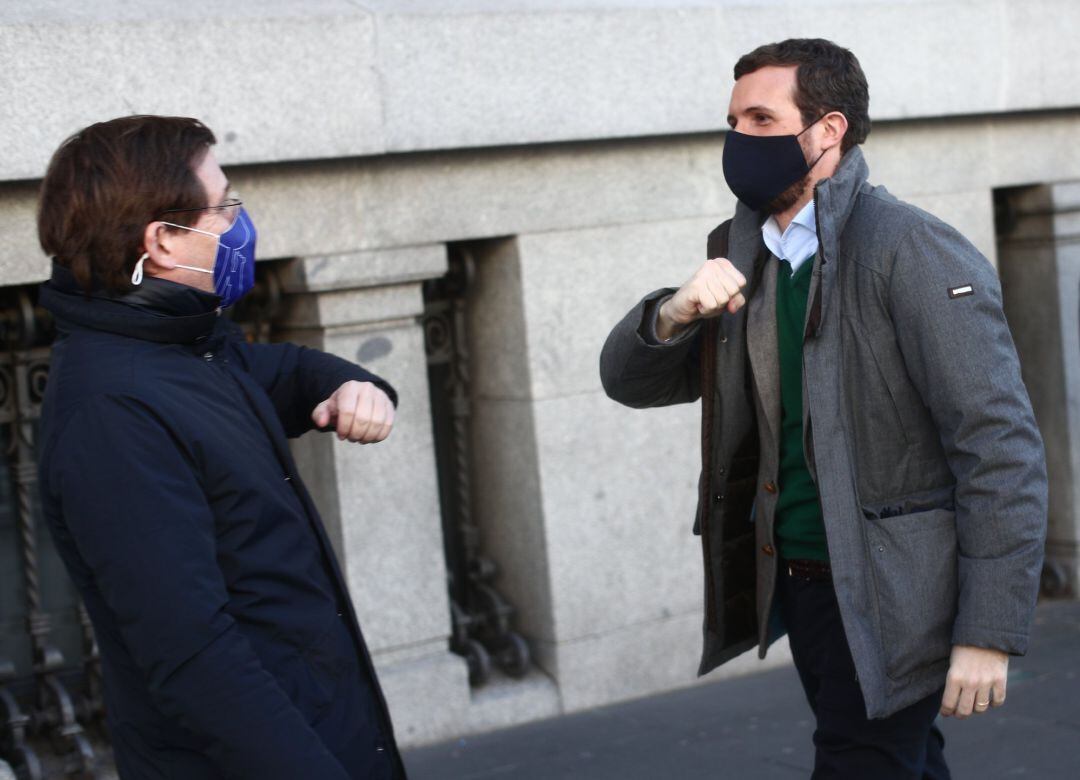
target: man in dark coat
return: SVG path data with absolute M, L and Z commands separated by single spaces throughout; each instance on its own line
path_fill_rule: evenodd
M 362 443 L 382 441 L 392 429 L 396 394 L 386 382 L 344 359 L 288 344 L 249 344 L 220 312 L 241 297 L 253 283 L 255 229 L 212 154 L 213 134 L 195 119 L 129 116 L 89 127 L 68 139 L 54 155 L 42 187 L 39 215 L 40 242 L 55 264 L 39 300 L 56 318 L 58 332 L 42 416 L 40 482 L 44 512 L 65 564 L 92 617 L 102 657 L 108 724 L 122 778 L 334 780 L 405 777 L 390 719 L 352 604 L 320 518 L 290 456 L 287 440 L 313 428 L 335 430 L 339 438 Z

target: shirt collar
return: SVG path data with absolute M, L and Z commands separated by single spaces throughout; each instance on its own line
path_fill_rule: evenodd
M 790 264 L 793 273 L 808 259 L 816 253 L 819 245 L 816 227 L 816 214 L 815 203 L 812 199 L 798 212 L 782 234 L 775 216 L 770 216 L 761 226 L 763 240 L 772 254 Z

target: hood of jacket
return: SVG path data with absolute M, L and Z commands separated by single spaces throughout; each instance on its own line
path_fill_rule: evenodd
M 114 293 L 98 288 L 88 292 L 79 286 L 69 269 L 54 262 L 50 279 L 40 287 L 39 303 L 53 315 L 61 330 L 86 329 L 108 332 L 128 337 L 162 343 L 189 344 L 201 342 L 210 336 L 219 320 L 220 299 L 217 295 L 163 279 L 147 276 L 139 286 L 129 292 Z

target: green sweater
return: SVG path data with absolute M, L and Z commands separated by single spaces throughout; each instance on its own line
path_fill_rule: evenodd
M 793 276 L 789 262 L 781 260 L 777 280 L 777 318 L 782 412 L 779 469 L 779 496 L 776 511 L 775 532 L 780 555 L 788 559 L 829 560 L 818 492 L 807 467 L 803 446 L 802 349 L 809 287 L 816 256 L 804 262 Z

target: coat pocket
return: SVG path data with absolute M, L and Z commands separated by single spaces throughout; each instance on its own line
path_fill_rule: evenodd
M 957 545 L 954 511 L 947 509 L 933 509 L 884 518 L 867 518 L 867 536 L 878 607 L 886 675 L 895 680 L 900 680 L 917 670 L 948 659 L 951 651 L 951 636 L 957 608 Z
M 351 646 L 347 628 L 339 617 L 333 616 L 325 625 L 318 627 L 292 627 L 290 631 L 277 634 L 269 651 L 273 657 L 263 659 L 264 665 L 296 706 L 310 722 L 318 719 L 334 700 L 339 684 L 350 666 L 357 664 L 355 651 Z

